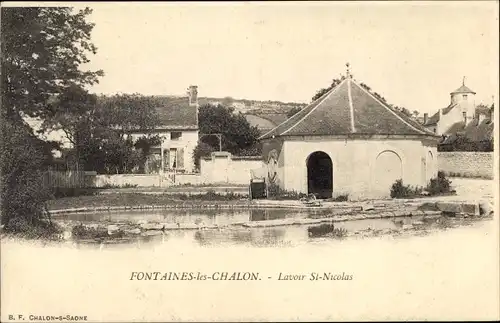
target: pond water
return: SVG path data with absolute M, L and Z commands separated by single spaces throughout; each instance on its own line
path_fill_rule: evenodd
M 319 218 L 329 216 L 329 210 L 246 209 L 242 210 L 171 210 L 128 211 L 100 213 L 78 213 L 58 216 L 55 218 L 69 228 L 79 223 L 90 224 L 121 224 L 126 223 L 135 224 L 143 222 L 154 223 L 171 223 L 217 225 L 222 227 L 214 229 L 168 230 L 164 232 L 157 230 L 146 231 L 139 234 L 120 238 L 104 239 L 71 239 L 77 245 L 97 245 L 101 248 L 112 248 L 119 245 L 127 244 L 139 248 L 148 248 L 157 244 L 180 243 L 202 246 L 241 245 L 257 247 L 291 247 L 309 243 L 315 243 L 322 239 L 335 240 L 339 241 L 345 238 L 371 237 L 387 234 L 405 233 L 424 234 L 431 230 L 449 228 L 464 225 L 472 224 L 475 220 L 443 217 L 416 216 L 399 218 L 368 219 L 338 222 L 327 224 L 301 225 L 291 225 L 260 228 L 249 228 L 238 225 L 247 222 L 272 220 L 290 218 Z

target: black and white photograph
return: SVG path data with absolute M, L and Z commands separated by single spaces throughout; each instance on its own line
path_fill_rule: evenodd
M 496 111 L 499 103 L 499 1 L 366 1 L 90 2 L 6 2 L 0 4 L 1 37 L 0 198 L 0 322 L 192 322 L 500 320 L 498 191 L 498 132 Z

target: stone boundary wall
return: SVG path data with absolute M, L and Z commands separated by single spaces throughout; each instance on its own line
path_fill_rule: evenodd
M 469 177 L 493 179 L 494 177 L 494 152 L 438 152 L 438 170 L 444 172 L 447 176 L 460 177 Z
M 251 176 L 251 171 L 257 169 L 261 169 L 263 165 L 262 157 L 258 156 L 232 156 L 232 154 L 228 152 L 214 152 L 211 156 L 200 160 L 201 183 L 208 184 L 219 184 L 223 183 L 232 184 L 250 184 Z
M 91 186 L 96 187 L 115 186 L 122 187 L 126 186 L 137 187 L 166 187 L 180 185 L 191 185 L 196 186 L 210 184 L 250 184 L 251 176 L 251 171 L 257 169 L 262 169 L 263 165 L 262 157 L 258 156 L 233 156 L 227 152 L 215 152 L 209 157 L 200 159 L 200 173 L 179 173 L 175 174 L 171 173 L 162 175 L 156 174 L 127 174 L 97 175 L 91 176 Z
M 93 187 L 104 187 L 108 185 L 123 187 L 128 185 L 132 186 L 143 187 L 159 187 L 161 182 L 161 177 L 157 174 L 115 174 L 111 175 L 96 175 L 94 180 Z

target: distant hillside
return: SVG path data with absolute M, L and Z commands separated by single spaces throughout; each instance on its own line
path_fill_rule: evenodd
M 270 100 L 266 101 L 262 101 L 245 99 L 235 99 L 228 97 L 224 98 L 204 97 L 199 97 L 198 99 L 200 106 L 208 103 L 213 104 L 221 104 L 226 106 L 235 108 L 235 112 L 240 112 L 246 115 L 254 115 L 265 119 L 276 125 L 287 119 L 287 115 L 291 109 L 303 108 L 308 105 L 303 103 L 272 101 Z M 163 105 L 168 105 L 172 104 L 174 105 L 180 100 L 186 100 L 186 96 L 176 96 L 165 95 L 161 96 L 153 96 Z
M 241 112 L 245 114 L 285 114 L 293 108 L 297 107 L 302 108 L 308 104 L 291 102 L 270 101 L 272 100 L 264 101 L 244 99 L 236 99 L 229 97 L 223 98 L 203 97 L 199 97 L 199 103 L 201 104 L 208 103 L 217 104 L 217 103 L 225 105 L 234 107 L 236 111 Z

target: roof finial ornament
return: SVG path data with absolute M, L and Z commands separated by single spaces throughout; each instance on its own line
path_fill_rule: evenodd
M 465 86 L 465 76 L 463 76 L 463 80 L 462 85 Z
M 350 65 L 348 61 L 346 64 L 346 77 L 349 78 L 351 77 L 350 70 Z

